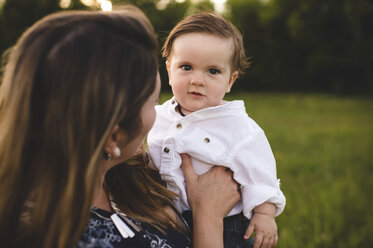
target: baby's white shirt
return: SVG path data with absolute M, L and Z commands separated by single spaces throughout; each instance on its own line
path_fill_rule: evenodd
M 282 212 L 285 206 L 285 197 L 280 188 L 276 173 L 276 163 L 269 144 L 263 130 L 246 114 L 244 102 L 240 100 L 225 102 L 221 105 L 200 110 L 183 117 L 175 110 L 177 103 L 173 98 L 161 105 L 156 106 L 157 115 L 155 123 L 148 135 L 147 140 L 151 159 L 159 171 L 162 178 L 167 184 L 168 188 L 179 195 L 175 202 L 176 207 L 182 212 L 189 209 L 183 173 L 180 167 L 181 163 L 180 153 L 188 153 L 192 158 L 193 168 L 197 174 L 202 174 L 209 170 L 213 165 L 220 165 L 228 167 L 233 171 L 234 178 L 241 186 L 242 199 L 232 210 L 229 215 L 237 214 L 243 211 L 244 215 L 250 220 L 253 208 L 265 202 L 270 202 L 277 206 L 276 216 Z

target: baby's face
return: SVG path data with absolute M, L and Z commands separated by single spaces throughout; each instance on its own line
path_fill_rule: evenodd
M 202 33 L 189 33 L 176 38 L 173 44 L 170 56 L 167 65 L 169 80 L 174 95 L 176 99 L 181 106 L 183 114 L 187 114 L 205 108 L 220 105 L 225 94 L 230 91 L 231 87 L 238 75 L 238 71 L 232 72 L 231 66 L 233 53 L 233 43 L 232 39 L 225 39 L 213 35 Z

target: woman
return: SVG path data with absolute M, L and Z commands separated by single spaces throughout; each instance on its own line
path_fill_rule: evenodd
M 155 114 L 154 107 L 157 101 L 160 88 L 158 72 L 158 47 L 152 27 L 143 14 L 133 8 L 111 13 L 85 12 L 70 12 L 48 16 L 27 30 L 13 48 L 6 66 L 0 92 L 0 245 L 6 247 L 74 247 L 84 231 L 92 205 L 105 209 L 109 202 L 102 185 L 105 173 L 114 166 L 126 160 L 136 152 L 154 121 Z M 217 193 L 217 188 L 208 185 L 215 181 L 222 181 L 222 191 L 237 186 L 223 169 L 217 167 L 213 176 L 196 178 L 190 171 L 190 166 L 186 165 L 186 172 L 190 174 L 189 190 L 195 216 L 196 229 L 204 230 L 194 236 L 194 246 L 204 247 L 205 238 L 221 235 L 220 225 L 215 225 L 222 220 L 222 213 L 227 212 L 230 206 L 238 200 L 240 194 L 227 191 L 227 197 L 219 199 L 229 203 L 219 207 L 220 214 L 213 218 L 208 214 L 213 205 L 200 204 L 198 199 L 204 195 L 199 192 Z M 214 227 L 209 229 L 205 226 L 210 225 Z
M 158 172 L 149 167 L 146 152 L 140 151 L 137 155 L 119 166 L 115 166 L 106 173 L 104 187 L 101 194 L 95 199 L 90 221 L 82 238 L 79 242 L 78 248 L 89 247 L 166 247 L 181 248 L 192 247 L 189 227 L 173 205 L 172 200 L 176 195 L 165 187 L 159 176 Z M 235 196 L 239 197 L 236 184 L 232 184 L 231 172 L 227 172 L 224 167 L 215 167 L 211 172 L 198 177 L 193 171 L 189 156 L 183 155 L 183 168 L 187 181 L 191 207 L 197 211 L 194 217 L 194 247 L 223 247 L 222 219 L 231 209 L 238 199 L 231 201 Z M 116 211 L 121 217 L 120 224 L 116 223 L 112 216 Z M 121 235 L 120 229 L 124 223 L 124 234 Z M 221 177 L 220 173 L 224 173 L 226 177 Z M 227 179 L 230 183 L 223 181 Z

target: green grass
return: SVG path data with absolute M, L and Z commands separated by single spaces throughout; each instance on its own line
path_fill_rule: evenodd
M 281 180 L 281 187 L 287 199 L 287 204 L 285 210 L 277 219 L 279 231 L 279 238 L 278 247 L 296 248 L 301 247 L 360 247 L 373 247 L 373 102 L 373 98 L 341 97 L 322 95 L 290 94 L 252 94 L 240 93 L 226 96 L 226 100 L 239 99 L 244 99 L 248 113 L 265 131 L 271 145 L 277 161 L 277 170 L 278 176 Z M 163 94 L 161 100 L 167 99 L 169 95 Z

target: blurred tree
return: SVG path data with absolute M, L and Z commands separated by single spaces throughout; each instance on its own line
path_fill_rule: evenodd
M 189 9 L 188 14 L 193 14 L 198 11 L 214 11 L 215 9 L 214 7 L 214 3 L 209 0 L 201 0 L 193 4 Z
M 306 63 L 304 71 L 310 88 L 332 92 L 343 93 L 350 91 L 362 91 L 371 87 L 372 77 L 368 75 L 371 69 L 368 69 L 369 60 L 372 60 L 372 54 L 367 53 L 372 47 L 372 43 L 368 44 L 364 41 L 372 40 L 372 34 L 362 32 L 363 23 L 361 18 L 366 18 L 364 12 L 369 12 L 369 3 L 365 0 L 345 0 L 336 2 L 332 0 L 307 0 L 300 3 L 297 9 L 289 17 L 287 25 L 294 40 L 298 51 L 302 51 L 305 55 L 304 59 Z M 373 16 L 372 5 L 371 5 L 370 15 Z M 372 24 L 372 17 L 370 17 L 370 23 Z
M 0 32 L 1 36 L 0 43 L 0 55 L 8 48 L 13 45 L 22 33 L 30 26 L 35 22 L 50 13 L 62 10 L 60 6 L 60 0 L 47 0 L 49 1 L 41 0 L 26 1 L 22 0 L 6 0 L 1 10 L 0 15 Z M 69 9 L 82 9 L 87 8 L 78 0 L 72 0 Z
M 361 92 L 373 92 L 373 34 L 370 30 L 373 26 L 373 2 L 369 0 L 342 0 L 338 1 L 330 0 L 228 0 L 227 4 L 230 10 L 227 16 L 243 33 L 246 47 L 249 55 L 253 57 L 252 67 L 240 80 L 243 85 L 237 84 L 237 88 L 256 90 L 299 91 L 321 91 L 338 93 Z
M 232 90 L 301 91 L 319 91 L 340 93 L 357 92 L 373 92 L 373 21 L 373 0 L 227 0 L 225 15 L 243 34 L 247 53 L 252 59 L 252 66 L 237 82 Z M 16 41 L 23 31 L 37 20 L 50 13 L 61 10 L 60 0 L 35 0 L 31 1 L 15 0 L 6 0 L 0 11 L 0 50 L 1 54 Z M 198 1 L 186 0 L 182 2 L 174 0 L 112 0 L 113 5 L 132 4 L 144 11 L 151 21 L 158 35 L 161 46 L 174 25 L 185 16 L 194 13 L 199 10 L 213 10 L 214 5 L 211 0 L 202 0 Z M 80 0 L 65 0 L 69 5 L 66 9 L 97 9 L 98 7 L 88 7 L 82 4 Z M 163 90 L 169 90 L 168 81 L 163 60 L 160 64 L 160 69 L 163 86 Z
M 259 89 L 264 89 L 268 85 L 271 80 L 266 81 L 268 78 L 262 76 L 268 69 L 263 66 L 265 57 L 265 53 L 267 45 L 264 43 L 267 41 L 266 36 L 266 31 L 261 19 L 260 14 L 263 7 L 260 0 L 227 0 L 226 4 L 230 10 L 226 14 L 226 16 L 238 29 L 242 34 L 247 55 L 251 58 L 252 63 L 251 66 L 244 75 L 239 78 L 232 90 L 237 90 L 244 89 L 248 90 Z

